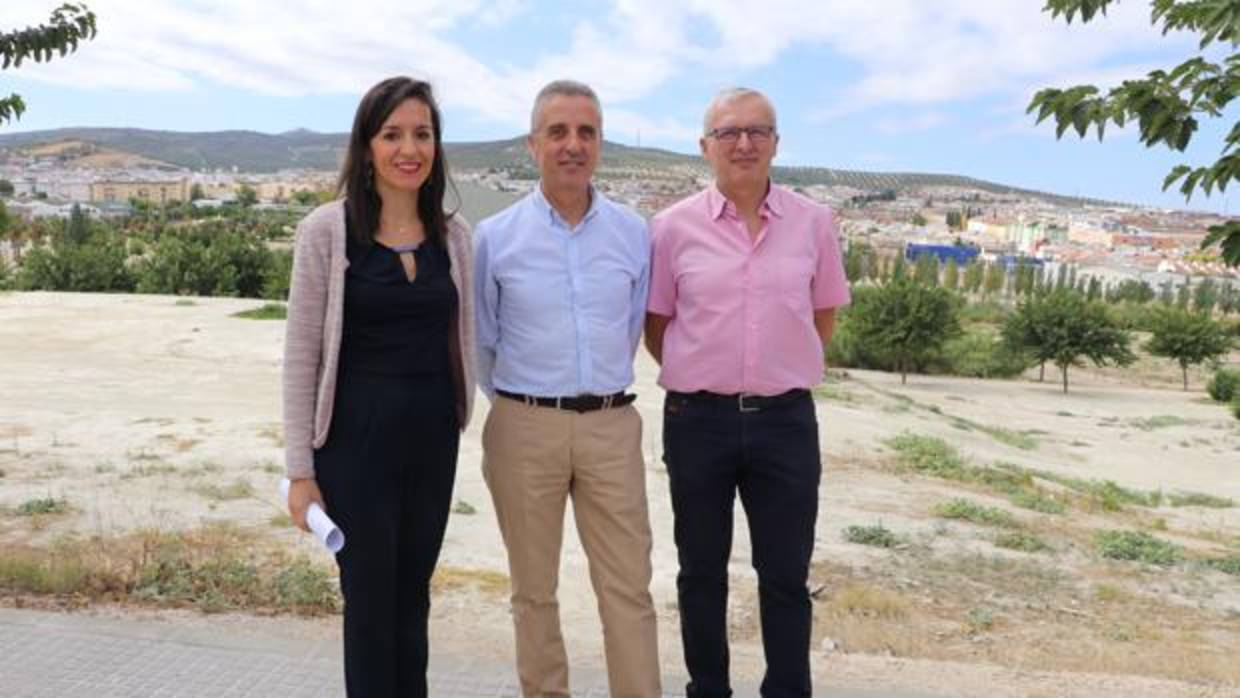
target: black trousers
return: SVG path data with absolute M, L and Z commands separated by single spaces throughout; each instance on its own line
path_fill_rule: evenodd
M 346 534 L 346 547 L 337 555 L 344 606 L 344 657 L 347 694 L 352 698 L 422 697 L 427 695 L 429 585 L 439 554 L 450 509 L 459 439 L 452 381 L 447 373 L 400 377 L 358 373 L 339 376 L 328 441 L 315 454 L 316 477 L 329 514 Z
M 677 584 L 685 660 L 690 679 L 685 691 L 692 698 L 731 696 L 727 631 L 728 561 L 731 553 L 734 499 L 738 491 L 749 523 L 753 565 L 758 577 L 761 628 L 767 669 L 761 688 L 761 696 L 811 696 L 812 692 L 809 658 L 812 611 L 807 582 L 814 538 L 821 467 L 817 422 L 812 399 L 807 392 L 794 399 L 753 412 L 741 412 L 735 403 L 723 404 L 670 393 L 665 400 L 663 441 L 675 521 L 674 532 L 680 567 Z

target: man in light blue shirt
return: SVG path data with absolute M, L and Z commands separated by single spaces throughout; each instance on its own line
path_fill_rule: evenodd
M 556 597 L 565 503 L 571 495 L 577 527 L 587 557 L 601 615 L 611 695 L 648 698 L 661 695 L 655 610 L 649 593 L 651 540 L 641 448 L 641 420 L 626 390 L 633 381 L 632 361 L 641 333 L 649 281 L 650 242 L 646 223 L 632 211 L 605 198 L 590 184 L 602 141 L 601 110 L 596 94 L 581 82 L 555 81 L 544 87 L 535 100 L 527 146 L 541 173 L 539 187 L 506 210 L 480 223 L 475 230 L 479 383 L 493 402 L 483 433 L 483 467 L 509 557 L 518 674 L 524 696 L 569 696 L 568 667 Z

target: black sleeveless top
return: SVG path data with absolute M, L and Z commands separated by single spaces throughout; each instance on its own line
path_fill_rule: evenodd
M 339 364 L 341 372 L 364 372 L 397 376 L 436 373 L 450 374 L 450 333 L 458 302 L 457 292 L 449 273 L 451 262 L 445 247 L 426 241 L 414 251 L 417 267 L 416 279 L 409 281 L 397 251 L 378 242 L 367 244 L 357 241 L 350 224 L 347 234 L 346 253 L 349 263 L 345 279 L 343 328 Z

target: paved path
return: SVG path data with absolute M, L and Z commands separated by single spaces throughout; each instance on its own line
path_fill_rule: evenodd
M 132 698 L 165 696 L 215 698 L 253 696 L 288 698 L 343 695 L 339 638 L 300 640 L 229 631 L 218 627 L 186 627 L 173 621 L 103 618 L 88 615 L 0 608 L 0 694 L 7 698 Z M 511 668 L 462 657 L 432 656 L 430 694 L 436 698 L 519 697 Z M 575 670 L 573 677 L 576 697 L 606 698 L 605 675 Z M 936 698 L 928 695 L 897 694 L 882 690 L 859 692 L 819 687 L 819 693 L 834 698 Z M 683 677 L 665 677 L 670 696 L 682 696 Z M 755 686 L 737 686 L 736 697 L 757 696 Z

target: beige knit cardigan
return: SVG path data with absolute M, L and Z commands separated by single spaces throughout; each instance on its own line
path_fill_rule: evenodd
M 322 205 L 305 217 L 297 227 L 285 339 L 283 389 L 286 472 L 290 479 L 314 477 L 313 450 L 326 443 L 332 414 L 342 332 L 345 273 L 347 268 L 345 211 L 343 199 Z M 459 299 L 451 357 L 457 396 L 457 413 L 462 431 L 471 417 L 476 383 L 475 372 L 476 364 L 472 245 L 468 224 L 457 214 L 448 219 L 447 249 L 451 262 L 451 276 Z

